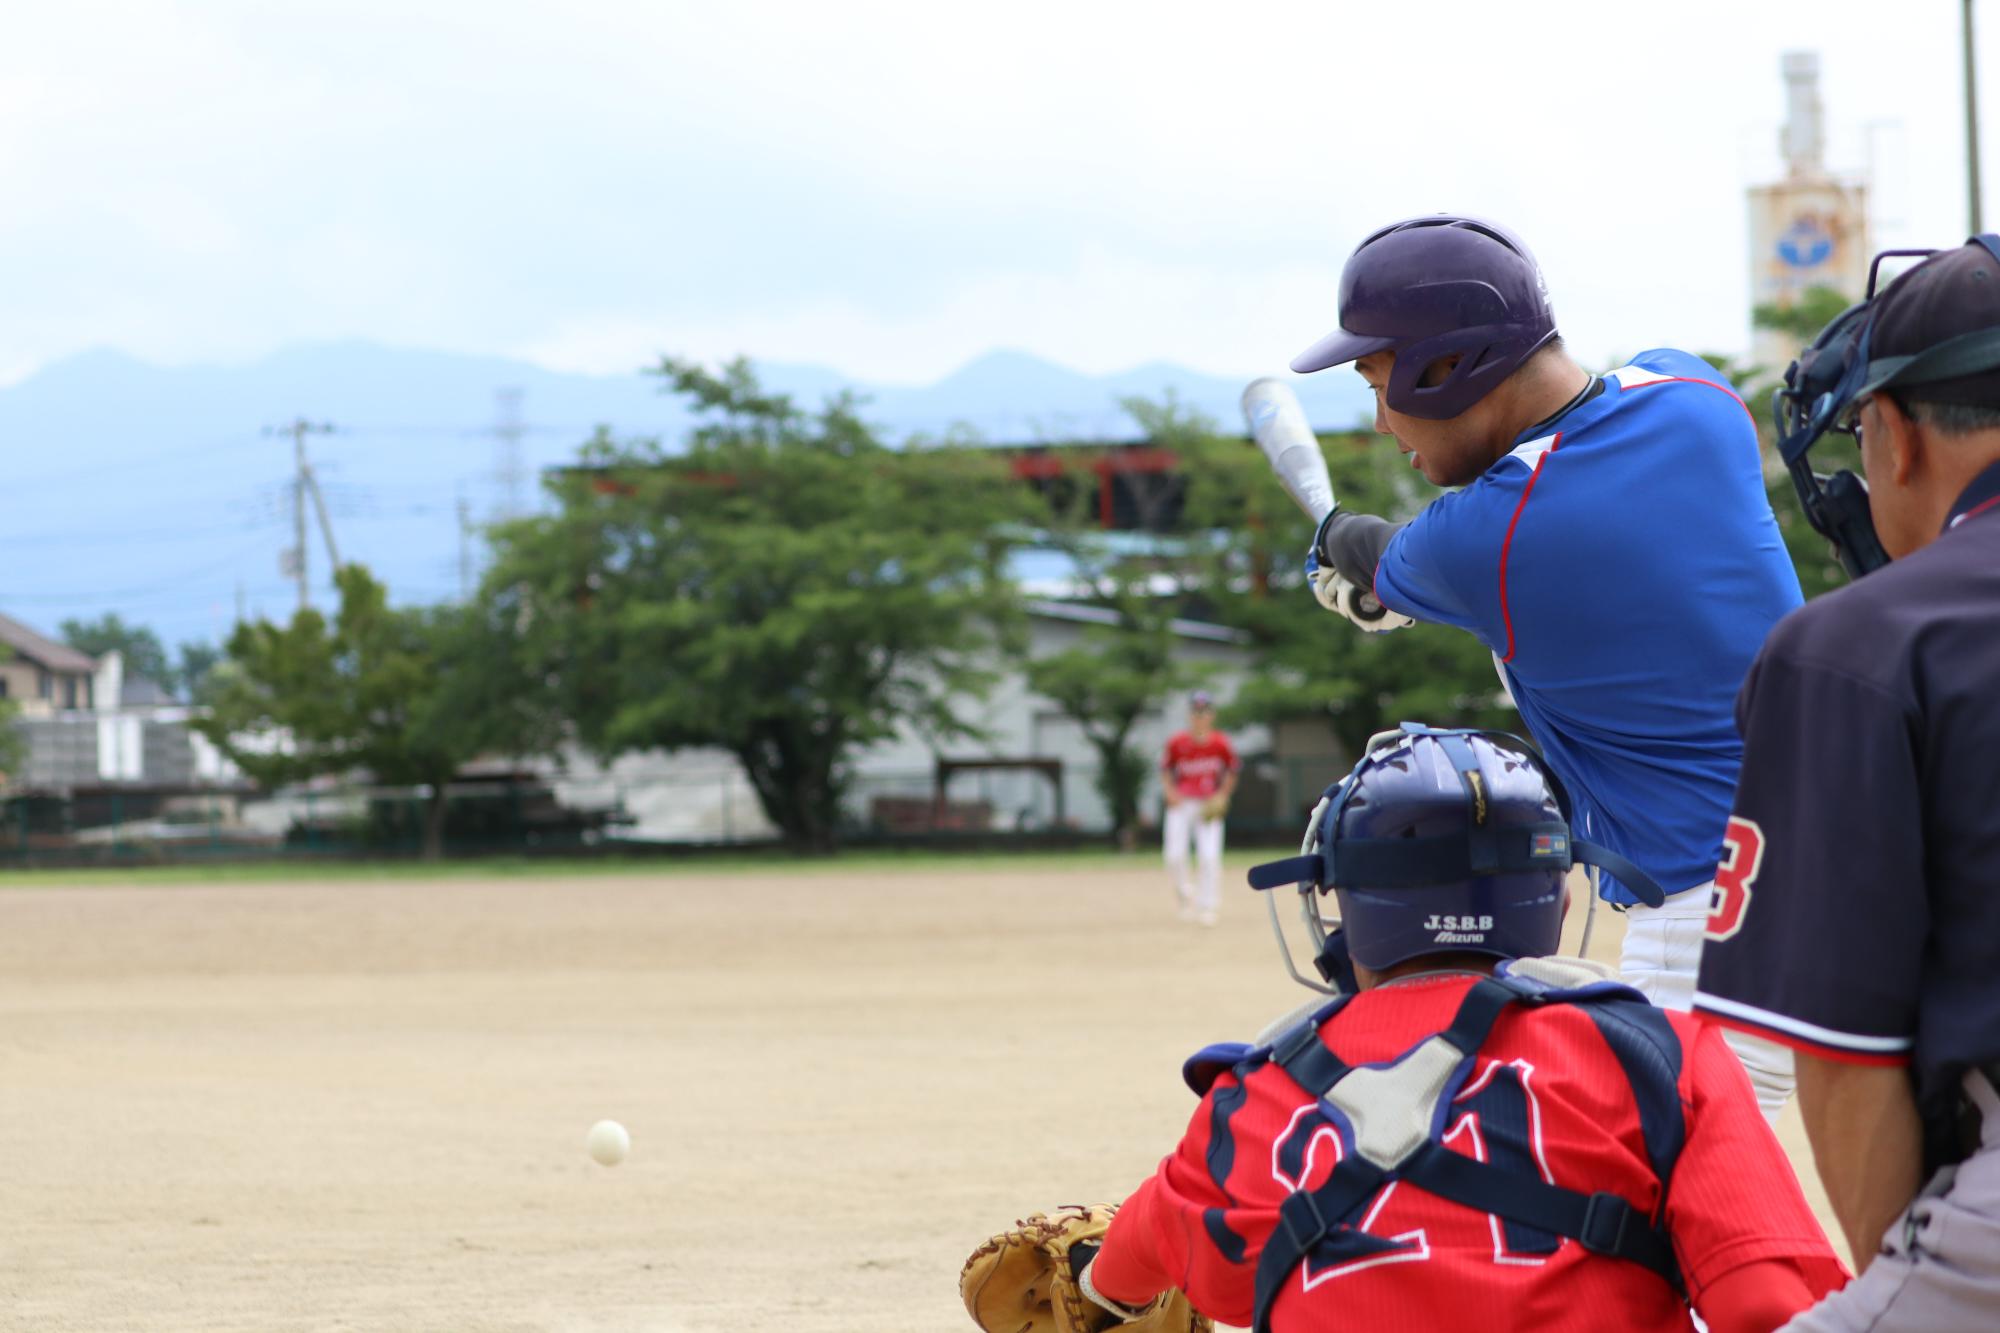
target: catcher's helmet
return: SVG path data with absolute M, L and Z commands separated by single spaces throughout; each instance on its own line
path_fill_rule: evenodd
M 1296 883 L 1319 948 L 1318 966 L 1325 980 L 1339 980 L 1343 954 L 1376 971 L 1428 953 L 1467 952 L 1510 958 L 1552 953 L 1560 938 L 1566 873 L 1574 863 L 1600 864 L 1651 906 L 1664 901 L 1657 884 L 1627 860 L 1570 834 L 1568 799 L 1556 777 L 1526 743 L 1506 733 L 1439 729 L 1406 722 L 1399 731 L 1385 734 L 1316 808 L 1301 856 L 1252 868 L 1249 883 L 1260 890 Z M 1318 900 L 1330 890 L 1339 901 L 1341 933 L 1328 937 Z
M 1524 242 L 1502 226 L 1475 218 L 1440 214 L 1399 221 L 1375 232 L 1361 242 L 1343 268 L 1339 291 L 1339 328 L 1291 361 L 1291 370 L 1307 374 L 1392 349 L 1397 355 L 1386 390 L 1387 405 L 1405 415 L 1434 420 L 1456 417 L 1476 403 L 1558 334 L 1542 274 Z M 1419 383 L 1426 368 L 1454 354 L 1462 359 L 1441 383 L 1426 388 Z

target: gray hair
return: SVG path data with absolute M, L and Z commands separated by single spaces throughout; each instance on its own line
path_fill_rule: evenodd
M 1985 404 L 1928 401 L 1913 395 L 1905 399 L 1904 407 L 1911 419 L 1948 437 L 1961 436 L 2000 428 L 2000 402 Z

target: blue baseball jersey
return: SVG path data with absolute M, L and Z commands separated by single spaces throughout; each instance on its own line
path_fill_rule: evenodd
M 1413 618 L 1465 628 L 1492 650 L 1518 709 L 1575 802 L 1577 822 L 1587 835 L 1636 862 L 1670 894 L 1709 884 L 1719 861 L 1743 747 L 1734 725 L 1734 698 L 1768 631 L 1803 599 L 1767 497 L 1757 435 L 1747 409 L 1715 368 L 1687 352 L 1657 348 L 1606 376 L 1603 392 L 1530 431 L 1471 485 L 1435 500 L 1391 540 L 1376 568 L 1375 590 L 1382 603 Z M 1617 903 L 1636 900 L 1608 876 L 1602 894 Z

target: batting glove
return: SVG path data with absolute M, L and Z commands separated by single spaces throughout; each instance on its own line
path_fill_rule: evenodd
M 1371 590 L 1358 587 L 1331 567 L 1322 567 L 1316 550 L 1307 555 L 1305 570 L 1315 598 L 1322 607 L 1344 617 L 1364 632 L 1378 633 L 1401 628 L 1415 623 L 1413 619 L 1389 609 L 1377 599 Z

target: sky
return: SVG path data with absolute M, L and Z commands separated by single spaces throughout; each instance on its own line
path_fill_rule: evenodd
M 0 69 L 0 384 L 88 348 L 109 347 L 167 365 L 243 363 L 294 343 L 356 337 L 398 346 L 509 355 L 564 370 L 625 371 L 671 354 L 818 363 L 875 383 L 927 383 L 992 348 L 1022 349 L 1097 374 L 1163 359 L 1217 374 L 1269 372 L 1332 325 L 1339 264 L 1361 235 L 1387 219 L 1440 209 L 1486 214 L 1524 234 L 1542 261 L 1565 335 L 1588 361 L 1662 344 L 1728 352 L 1748 345 L 1745 187 L 1776 173 L 1783 50 L 1818 50 L 1833 166 L 1874 171 L 1878 244 L 1957 243 L 1967 233 L 1956 0 L 1879 4 L 1529 2 L 1014 4 L 450 2 L 74 3 L 9 6 Z M 2000 14 L 1990 15 L 1976 49 L 2000 106 Z M 2000 128 L 1987 133 L 1986 179 L 2000 178 Z

